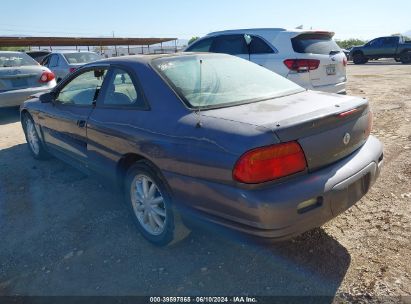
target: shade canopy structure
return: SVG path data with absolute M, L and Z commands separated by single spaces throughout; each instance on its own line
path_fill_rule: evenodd
M 18 47 L 47 46 L 110 46 L 133 45 L 140 46 L 144 45 L 147 46 L 177 40 L 177 38 L 101 38 L 97 37 L 93 38 L 75 37 L 0 37 L 0 47 Z

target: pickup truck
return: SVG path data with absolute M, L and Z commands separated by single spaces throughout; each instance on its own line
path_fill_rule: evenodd
M 375 60 L 381 58 L 393 58 L 397 61 L 400 61 L 405 64 L 407 63 L 411 63 L 411 42 L 407 42 L 403 36 L 389 36 L 387 37 L 380 37 L 372 40 L 362 46 L 356 46 L 352 48 L 350 52 L 350 56 L 355 64 L 363 64 L 368 62 L 368 60 Z

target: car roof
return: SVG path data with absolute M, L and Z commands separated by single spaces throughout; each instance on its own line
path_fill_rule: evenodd
M 84 51 L 68 50 L 60 50 L 56 51 L 53 51 L 49 54 L 66 54 L 83 53 L 95 53 L 97 52 L 89 51 Z
M 243 33 L 258 34 L 262 35 L 267 34 L 272 35 L 276 35 L 279 33 L 283 32 L 291 34 L 315 33 L 326 33 L 330 34 L 334 37 L 334 32 L 326 30 L 312 29 L 309 30 L 305 29 L 299 29 L 293 28 L 295 29 L 275 28 L 250 28 L 246 29 L 236 29 L 212 32 L 206 35 L 205 37 L 220 35 L 233 34 L 241 34 Z
M 215 53 L 193 52 L 177 52 L 179 53 L 163 54 L 156 54 L 136 55 L 132 55 L 115 57 L 107 58 L 92 62 L 93 63 L 86 64 L 87 66 L 108 63 L 106 64 L 117 63 L 134 63 L 149 64 L 153 60 L 163 58 L 178 58 L 195 55 L 207 56 L 211 56 L 216 57 L 214 56 L 227 57 L 231 55 L 219 53 Z

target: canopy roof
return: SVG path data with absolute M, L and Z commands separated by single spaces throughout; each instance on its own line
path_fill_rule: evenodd
M 96 38 L 59 37 L 0 37 L 0 46 L 69 46 L 98 46 L 131 45 L 148 45 L 159 44 L 164 42 L 173 41 L 177 40 L 177 38 Z

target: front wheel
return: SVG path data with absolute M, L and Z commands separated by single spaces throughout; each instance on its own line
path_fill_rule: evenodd
M 25 113 L 22 120 L 23 129 L 25 134 L 26 140 L 28 144 L 29 150 L 35 159 L 48 159 L 50 156 L 48 152 L 45 149 L 42 142 L 41 141 L 36 129 L 36 125 L 32 118 L 29 114 Z
M 353 55 L 353 60 L 354 64 L 363 64 L 367 62 L 366 58 L 360 53 L 357 53 Z
M 152 243 L 158 246 L 163 246 L 178 242 L 187 236 L 190 232 L 184 225 L 177 211 L 172 204 L 171 194 L 162 178 L 154 167 L 145 161 L 139 161 L 128 170 L 125 185 L 125 195 L 127 204 L 130 210 L 133 215 L 133 219 L 143 237 Z

